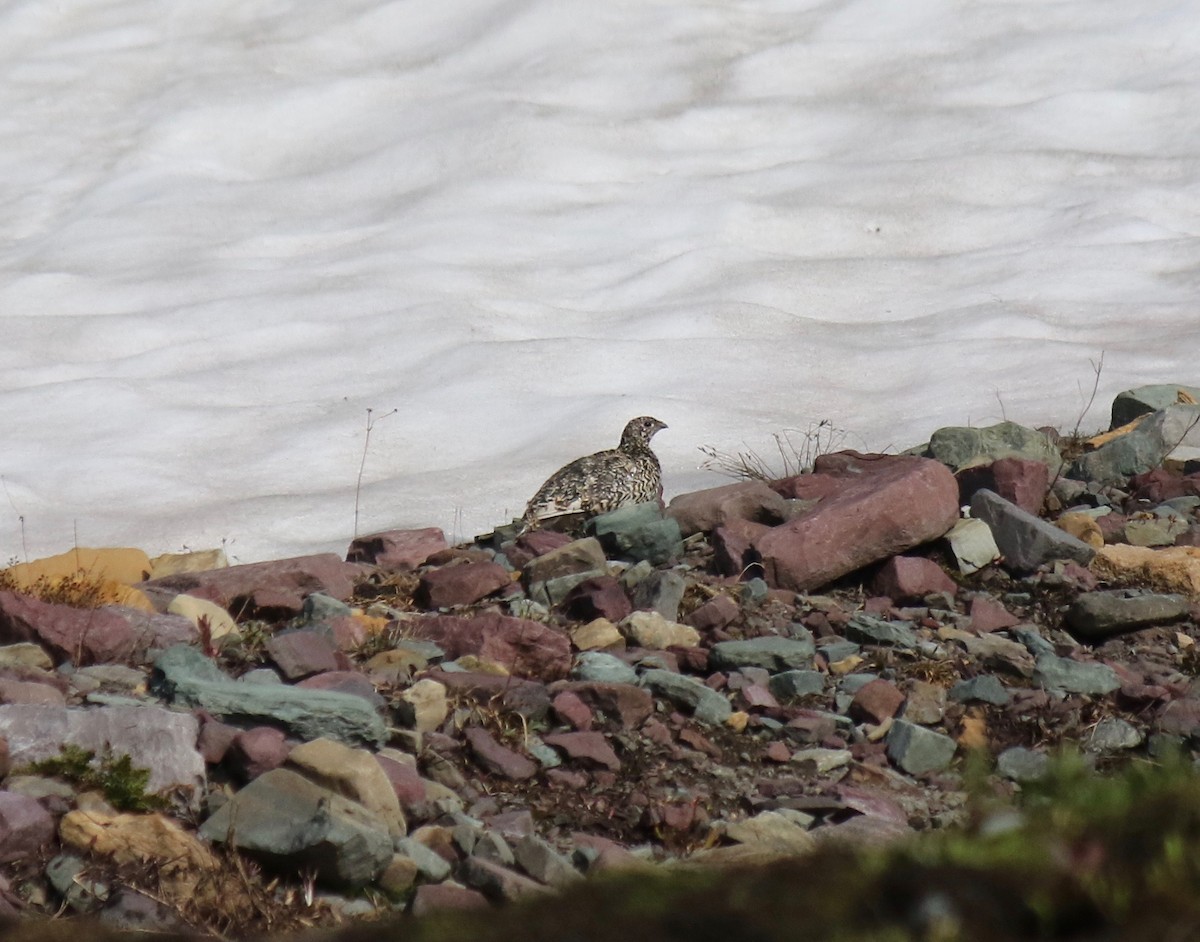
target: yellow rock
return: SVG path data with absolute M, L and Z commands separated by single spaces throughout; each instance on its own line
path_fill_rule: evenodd
M 1055 522 L 1058 527 L 1071 535 L 1097 549 L 1105 545 L 1101 529 L 1095 519 L 1089 514 L 1076 512 L 1063 514 Z
M 725 725 L 736 732 L 743 732 L 747 727 L 749 720 L 749 714 L 743 711 L 735 711 L 726 718 Z
M 457 664 L 467 671 L 500 676 L 509 676 L 509 670 L 503 665 L 497 662 L 471 654 L 466 654 L 456 659 Z
M 163 871 L 200 871 L 217 867 L 217 859 L 209 848 L 175 821 L 161 814 L 140 814 L 118 813 L 94 808 L 90 810 L 72 810 L 62 817 L 59 831 L 63 842 L 79 850 L 110 857 L 119 864 L 157 860 Z
M 656 611 L 636 611 L 621 621 L 620 627 L 628 637 L 641 647 L 651 649 L 660 650 L 671 646 L 690 647 L 697 647 L 700 639 L 699 632 L 690 626 L 668 620 Z
M 614 624 L 606 618 L 601 617 L 581 626 L 571 633 L 571 639 L 576 648 L 581 651 L 604 649 L 622 644 L 624 639 Z
M 989 742 L 986 719 L 982 715 L 972 714 L 962 717 L 962 729 L 957 739 L 958 744 L 965 749 L 970 750 L 987 748 Z
M 851 673 L 860 665 L 864 662 L 863 658 L 857 655 L 852 654 L 842 659 L 829 664 L 829 669 L 831 673 L 839 676 Z
M 80 547 L 58 555 L 16 565 L 3 571 L 20 587 L 32 587 L 40 578 L 50 583 L 82 574 L 90 580 L 98 582 L 114 582 L 130 585 L 143 581 L 151 571 L 150 560 L 146 553 L 137 548 L 90 548 Z
M 174 597 L 167 607 L 168 613 L 185 617 L 199 628 L 200 618 L 207 618 L 211 638 L 215 641 L 229 635 L 236 636 L 240 634 L 237 624 L 226 610 L 214 602 L 185 594 L 181 594 Z
M 160 555 L 149 561 L 152 579 L 181 573 L 198 572 L 228 567 L 228 561 L 222 548 L 190 552 Z
M 1200 598 L 1200 547 L 1178 546 L 1157 549 L 1120 544 L 1113 544 L 1099 549 L 1089 568 L 1098 575 L 1118 581 L 1152 585 L 1155 589 L 1183 593 L 1195 598 Z

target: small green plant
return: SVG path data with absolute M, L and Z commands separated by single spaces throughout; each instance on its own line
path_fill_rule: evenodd
M 116 757 L 109 751 L 97 759 L 95 752 L 73 744 L 65 744 L 58 756 L 32 763 L 28 768 L 30 773 L 59 777 L 74 783 L 84 790 L 99 790 L 116 810 L 140 812 L 160 810 L 169 806 L 165 798 L 147 792 L 151 770 L 134 766 L 128 753 Z

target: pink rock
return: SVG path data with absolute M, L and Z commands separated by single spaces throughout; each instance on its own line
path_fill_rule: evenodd
M 478 891 L 450 883 L 422 884 L 417 886 L 411 905 L 412 916 L 419 917 L 440 911 L 453 910 L 470 910 L 491 908 L 486 897 Z
M 584 622 L 603 617 L 614 623 L 619 622 L 633 611 L 633 606 L 628 596 L 618 580 L 610 576 L 599 576 L 585 580 L 571 590 L 564 599 L 563 606 L 564 610 L 570 618 Z
M 590 730 L 593 722 L 593 715 L 591 710 L 578 695 L 572 691 L 565 690 L 558 693 L 552 700 L 552 707 L 554 712 L 561 721 L 567 723 L 577 730 Z
M 697 533 L 708 532 L 733 520 L 745 520 L 773 526 L 786 521 L 788 508 L 784 499 L 763 481 L 747 481 L 679 495 L 672 499 L 666 510 L 666 515 L 676 520 L 684 537 Z
M 347 652 L 353 652 L 362 646 L 368 639 L 367 629 L 363 622 L 350 615 L 341 615 L 333 618 L 327 622 L 327 627 L 332 634 L 334 645 L 338 651 Z
M 1005 608 L 999 601 L 986 595 L 977 595 L 972 598 L 969 611 L 971 629 L 978 633 L 986 633 L 1014 626 L 1019 623 L 1019 619 Z
M 761 557 L 766 580 L 774 586 L 802 591 L 812 590 L 870 563 L 894 555 L 943 535 L 958 518 L 958 485 L 950 471 L 938 461 L 908 456 L 862 455 L 851 451 L 818 457 L 813 477 L 823 476 L 840 483 L 840 488 L 806 513 L 755 538 L 752 544 Z
M 778 702 L 768 689 L 760 684 L 752 683 L 741 688 L 740 695 L 748 709 L 765 708 L 773 708 L 779 706 Z
M 727 595 L 717 595 L 700 606 L 689 615 L 683 619 L 684 623 L 701 631 L 723 628 L 734 622 L 739 616 L 741 611 L 737 603 Z
M 491 707 L 518 713 L 528 718 L 539 718 L 545 716 L 550 706 L 550 697 L 546 687 L 539 682 L 512 676 L 501 676 L 478 672 L 429 670 L 423 675 L 444 685 L 450 695 L 468 696 Z
M 236 727 L 219 721 L 205 713 L 200 712 L 201 726 L 197 742 L 197 748 L 206 764 L 213 765 L 219 764 L 223 761 L 234 741 L 242 731 Z
M 13 792 L 0 791 L 0 863 L 8 863 L 40 855 L 54 837 L 55 829 L 54 819 L 35 798 Z
M 873 588 L 894 601 L 918 600 L 929 594 L 944 592 L 953 595 L 957 592 L 957 586 L 938 564 L 924 557 L 895 556 L 886 562 L 877 574 L 873 582 Z
M 781 741 L 775 740 L 768 744 L 764 752 L 764 757 L 766 760 L 778 763 L 786 763 L 790 761 L 792 753 L 790 749 Z
M 581 760 L 618 772 L 621 767 L 620 761 L 604 734 L 597 731 L 558 733 L 545 734 L 541 737 L 546 744 L 563 751 L 572 759 Z
M 1156 504 L 1175 498 L 1185 496 L 1200 496 L 1200 474 L 1183 475 L 1164 468 L 1157 468 L 1131 477 L 1129 483 L 1131 500 L 1141 500 Z
M 848 711 L 850 716 L 860 722 L 879 723 L 896 715 L 905 701 L 905 696 L 894 684 L 884 679 L 880 678 L 868 682 L 855 693 Z
M 323 633 L 308 629 L 279 632 L 268 639 L 265 646 L 266 652 L 287 679 L 294 680 L 322 672 L 337 670 L 338 665 L 333 644 Z
M 151 591 L 164 589 L 208 599 L 222 606 L 237 619 L 253 614 L 269 617 L 290 617 L 301 613 L 304 598 L 317 591 L 343 601 L 350 599 L 356 583 L 367 570 L 363 565 L 344 562 L 335 554 L 330 553 L 242 565 L 194 573 L 181 573 L 139 584 Z
M 242 731 L 235 737 L 226 754 L 226 763 L 230 766 L 247 781 L 253 780 L 264 773 L 283 765 L 291 748 L 283 732 L 277 728 L 263 726 Z
M 407 812 L 415 807 L 423 805 L 426 799 L 425 783 L 415 767 L 376 753 L 374 757 L 390 781 L 403 809 Z
M 568 544 L 573 541 L 571 535 L 549 530 L 538 529 L 526 531 L 504 550 L 506 558 L 517 569 L 521 569 L 532 560 Z
M 766 525 L 744 520 L 734 519 L 713 529 L 710 539 L 714 552 L 714 564 L 719 572 L 725 575 L 739 577 L 758 562 L 758 555 L 754 547 L 755 541 L 772 532 L 773 528 Z M 753 574 L 757 575 L 757 567 Z
M 39 704 L 55 706 L 66 706 L 66 698 L 63 692 L 48 684 L 4 678 L 0 678 L 0 703 L 25 704 Z
M 511 901 L 538 896 L 549 892 L 548 887 L 530 878 L 490 860 L 475 856 L 471 856 L 464 861 L 460 871 L 464 880 L 469 885 L 479 888 L 486 896 L 496 899 Z
M 618 719 L 624 729 L 634 729 L 644 722 L 654 713 L 654 700 L 650 693 L 643 688 L 629 684 L 598 681 L 574 681 L 554 684 L 552 690 L 556 693 L 569 691 L 594 711 Z
M 501 745 L 483 727 L 469 727 L 463 731 L 463 735 L 475 758 L 486 770 L 501 777 L 516 781 L 532 778 L 537 772 L 537 766 L 534 762 L 522 755 Z
M 405 621 L 416 637 L 434 641 L 440 645 L 450 659 L 472 654 L 503 665 L 516 675 L 552 680 L 565 676 L 571 665 L 570 641 L 566 634 L 535 621 L 488 613 L 469 618 L 446 615 L 421 617 Z
M 1050 470 L 1045 462 L 1015 457 L 1003 457 L 989 464 L 965 469 L 959 472 L 960 501 L 968 504 L 975 492 L 983 488 L 991 490 L 1035 516 L 1040 513 L 1050 486 Z
M 1125 542 L 1124 529 L 1130 518 L 1122 514 L 1113 512 L 1095 518 L 1096 523 L 1106 544 Z
M 356 538 L 350 545 L 346 558 L 348 562 L 372 564 L 386 571 L 411 570 L 421 566 L 434 554 L 449 548 L 441 528 L 432 527 L 412 530 L 391 530 Z
M 328 690 L 360 696 L 376 707 L 383 706 L 385 702 L 369 679 L 362 673 L 352 670 L 333 670 L 311 676 L 294 685 L 299 688 L 317 690 Z
M 423 573 L 415 597 L 418 604 L 425 608 L 436 609 L 471 604 L 511 584 L 511 578 L 507 570 L 496 563 L 488 561 L 475 561 L 449 565 Z

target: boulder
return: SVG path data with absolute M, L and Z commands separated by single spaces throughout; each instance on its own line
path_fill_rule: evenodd
M 923 599 L 927 595 L 938 593 L 947 593 L 952 596 L 957 593 L 957 585 L 942 569 L 937 563 L 924 557 L 894 556 L 885 563 L 876 575 L 872 584 L 874 591 L 895 601 L 911 601 Z
M 991 529 L 997 545 L 1008 566 L 1018 571 L 1033 571 L 1043 564 L 1052 560 L 1067 559 L 1086 565 L 1095 553 L 1095 549 L 1052 524 L 1025 511 L 991 491 L 985 489 L 976 493 L 971 504 L 971 515 L 986 522 Z
M 497 563 L 486 561 L 458 562 L 427 571 L 422 574 L 414 598 L 417 604 L 427 609 L 439 609 L 472 604 L 510 585 L 512 581 L 508 571 Z
M 1114 438 L 1093 451 L 1083 455 L 1074 461 L 1069 472 L 1070 477 L 1085 481 L 1093 481 L 1105 484 L 1117 484 L 1133 476 L 1147 472 L 1161 465 L 1175 449 L 1200 447 L 1200 405 L 1172 405 L 1145 418 L 1132 430 Z
M 658 502 L 652 501 L 625 506 L 593 518 L 587 522 L 587 530 L 597 538 L 608 553 L 616 557 L 633 561 L 646 560 L 653 565 L 660 565 L 682 553 L 682 536 L 678 522 L 674 519 L 665 517 Z
M 679 495 L 671 500 L 666 510 L 666 515 L 676 520 L 684 537 L 699 533 L 706 533 L 733 520 L 745 520 L 772 526 L 785 522 L 788 516 L 788 505 L 784 498 L 763 481 L 746 481 Z
M 347 562 L 369 564 L 387 571 L 406 571 L 415 569 L 423 564 L 433 555 L 449 548 L 443 532 L 439 527 L 402 530 L 390 530 L 355 538 L 349 546 L 346 558 Z
M 1189 386 L 1177 384 L 1157 384 L 1138 387 L 1120 392 L 1112 402 L 1110 430 L 1119 428 L 1146 414 L 1157 412 L 1190 399 L 1194 402 L 1200 402 L 1200 387 Z
M 1041 510 L 1049 490 L 1051 474 L 1049 465 L 1045 461 L 1013 457 L 1004 457 L 986 465 L 967 468 L 959 472 L 960 501 L 967 505 L 978 490 L 985 488 L 993 491 L 1031 514 L 1038 514 Z
M 927 447 L 926 454 L 958 472 L 966 468 L 990 464 L 1002 458 L 1017 458 L 1043 462 L 1056 472 L 1062 463 L 1057 446 L 1045 433 L 1006 421 L 988 427 L 944 427 L 934 433 Z
M 1154 593 L 1139 590 L 1117 589 L 1087 592 L 1078 596 L 1067 611 L 1066 620 L 1073 635 L 1081 640 L 1099 642 L 1115 635 L 1136 630 L 1153 625 L 1176 621 L 1188 616 L 1190 607 L 1187 599 L 1183 595 Z

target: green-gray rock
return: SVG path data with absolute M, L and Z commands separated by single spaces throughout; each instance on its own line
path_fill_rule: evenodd
M 845 628 L 845 634 L 848 639 L 861 643 L 890 645 L 913 649 L 917 644 L 916 636 L 907 622 L 889 621 L 860 612 L 851 616 Z
M 772 676 L 769 681 L 769 690 L 777 699 L 788 700 L 823 692 L 826 675 L 816 670 L 788 670 Z
M 1033 571 L 1044 563 L 1059 559 L 1070 559 L 1086 566 L 1095 554 L 1094 548 L 1046 521 L 1028 512 L 990 490 L 983 487 L 973 495 L 970 506 L 972 516 L 986 522 L 991 529 L 996 543 L 1008 567 L 1018 571 Z
M 360 696 L 333 691 L 305 689 L 286 685 L 245 684 L 229 679 L 214 662 L 195 648 L 179 645 L 166 650 L 156 659 L 152 686 L 159 696 L 185 706 L 202 708 L 214 715 L 228 720 L 279 725 L 301 740 L 308 741 L 324 737 L 352 745 L 369 744 L 379 746 L 387 740 L 386 724 L 369 702 Z
M 951 737 L 902 719 L 896 719 L 886 738 L 886 749 L 889 759 L 909 775 L 919 775 L 948 768 L 958 746 Z
M 1107 484 L 1118 483 L 1134 475 L 1143 473 L 1159 466 L 1177 446 L 1200 447 L 1200 405 L 1173 405 L 1152 415 L 1141 422 L 1137 428 L 1078 458 L 1070 467 L 1069 476 L 1076 479 Z
M 1138 747 L 1143 741 L 1143 735 L 1139 730 L 1127 721 L 1118 717 L 1105 717 L 1097 723 L 1082 746 L 1086 751 L 1105 754 L 1118 752 Z
M 586 681 L 632 684 L 637 681 L 637 673 L 635 669 L 613 655 L 604 652 L 588 651 L 578 654 L 570 671 L 570 676 L 574 679 Z
M 633 561 L 645 560 L 656 566 L 682 554 L 682 536 L 678 523 L 672 518 L 664 517 L 661 506 L 656 502 L 647 502 L 623 507 L 588 520 L 587 530 L 595 536 L 610 555 Z
M 657 695 L 664 697 L 673 703 L 691 710 L 696 720 L 711 725 L 720 725 L 732 714 L 732 708 L 727 699 L 698 680 L 668 670 L 652 669 L 644 672 L 640 679 L 641 684 Z
M 1183 595 L 1154 593 L 1132 589 L 1116 589 L 1087 592 L 1077 597 L 1068 610 L 1066 620 L 1073 635 L 1081 640 L 1100 641 L 1112 636 L 1154 625 L 1176 621 L 1188 615 L 1189 602 Z
M 1143 386 L 1121 392 L 1115 398 L 1112 404 L 1110 430 L 1127 424 L 1142 415 L 1162 410 L 1179 403 L 1179 395 L 1181 391 L 1200 403 L 1200 387 L 1172 384 L 1144 385 Z
M 710 665 L 719 670 L 738 670 L 744 667 L 758 667 L 774 673 L 789 670 L 796 670 L 811 667 L 816 646 L 811 638 L 791 638 L 766 636 L 747 640 L 736 640 L 721 642 L 712 646 L 709 653 Z
M 1044 753 L 1024 747 L 1016 746 L 1006 750 L 997 757 L 997 773 L 1003 777 L 1019 783 L 1037 781 L 1046 775 L 1049 765 L 1049 757 Z
M 937 430 L 930 440 L 925 454 L 949 466 L 955 472 L 967 467 L 991 463 L 1001 458 L 1012 457 L 1041 461 L 1049 465 L 1052 477 L 1062 463 L 1056 445 L 1043 433 L 1012 422 L 1002 422 L 988 427 L 947 427 Z
M 1109 693 L 1119 688 L 1120 683 L 1113 669 L 1104 664 L 1081 662 L 1051 654 L 1042 654 L 1037 657 L 1033 678 L 1036 683 L 1052 692 L 1100 695 Z
M 1006 704 L 1010 701 L 1011 696 L 994 675 L 984 674 L 973 678 L 955 683 L 949 690 L 949 697 L 955 701 L 962 702 L 980 701 L 999 706 Z

